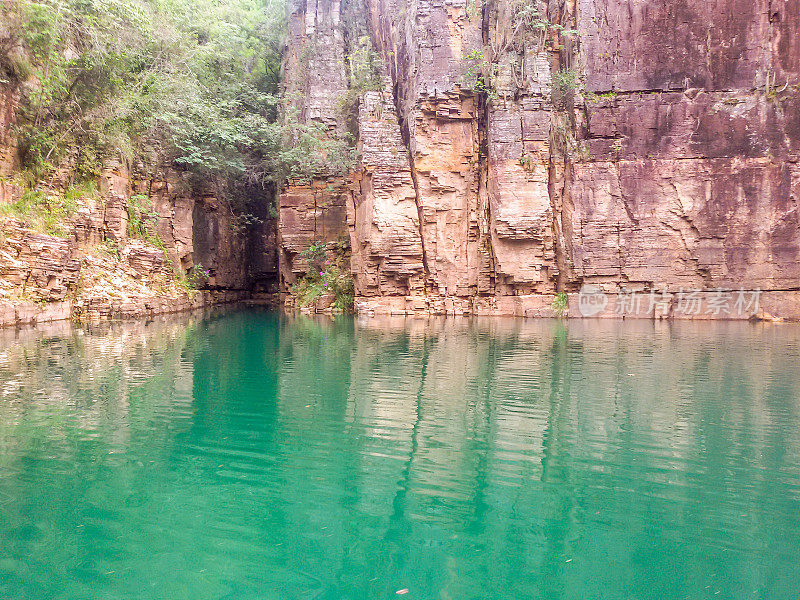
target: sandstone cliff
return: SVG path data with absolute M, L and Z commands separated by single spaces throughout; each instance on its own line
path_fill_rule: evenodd
M 463 0 L 297 0 L 290 8 L 290 34 L 285 65 L 287 89 L 302 92 L 297 101 L 304 118 L 326 124 L 333 136 L 344 121 L 334 102 L 355 85 L 347 76 L 353 38 L 341 16 L 354 10 L 362 15 L 372 44 L 381 57 L 382 85 L 360 95 L 357 122 L 358 163 L 349 176 L 289 187 L 282 196 L 279 225 L 282 281 L 290 284 L 305 268 L 298 256 L 310 244 L 349 231 L 359 312 L 548 315 L 556 293 L 568 294 L 570 314 L 578 314 L 578 291 L 586 286 L 605 293 L 665 293 L 665 304 L 648 308 L 636 316 L 747 317 L 758 310 L 800 319 L 800 4 L 782 0 L 644 3 L 633 0 L 496 0 L 486 3 Z M 760 305 L 742 313 L 678 310 L 679 295 L 689 291 L 703 296 L 729 290 L 759 291 Z M 612 300 L 600 315 L 625 312 Z
M 337 162 L 350 139 L 358 157 L 312 175 L 292 177 L 279 195 L 277 228 L 264 199 L 255 225 L 246 227 L 211 185 L 189 185 L 174 167 L 133 165 L 106 159 L 96 194 L 81 196 L 59 235 L 47 235 L 20 218 L 3 217 L 0 262 L 0 324 L 77 316 L 148 315 L 272 288 L 277 279 L 285 292 L 309 271 L 309 248 L 348 240 L 358 313 L 552 316 L 563 302 L 571 316 L 581 315 L 582 290 L 604 297 L 594 316 L 746 318 L 760 312 L 800 320 L 800 7 L 792 0 L 724 0 L 703 6 L 686 0 L 644 3 L 632 0 L 290 0 L 284 66 L 283 117 L 341 144 L 320 147 L 321 163 Z M 0 81 L 0 206 L 7 207 L 21 198 L 14 124 L 21 96 L 18 87 Z M 132 198 L 146 198 L 156 216 L 157 242 L 129 235 Z M 720 311 L 719 295 L 747 292 L 751 300 L 734 312 L 732 297 Z M 181 280 L 194 271 L 204 292 L 191 299 Z M 62 194 L 70 179 L 56 173 L 44 193 Z M 366 54 L 378 57 L 367 84 L 359 62 Z

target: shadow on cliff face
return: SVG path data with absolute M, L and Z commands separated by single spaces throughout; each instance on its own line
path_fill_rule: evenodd
M 242 188 L 232 203 L 238 210 L 237 214 L 232 213 L 231 205 L 219 202 L 213 197 L 201 198 L 194 205 L 192 217 L 194 225 L 192 233 L 194 250 L 194 264 L 200 266 L 208 275 L 206 288 L 267 293 L 278 292 L 277 239 L 277 219 L 270 213 L 276 199 L 274 186 L 247 185 Z

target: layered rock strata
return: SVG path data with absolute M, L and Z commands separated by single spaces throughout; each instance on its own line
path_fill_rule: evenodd
M 778 0 L 646 3 L 629 0 L 530 0 L 523 7 L 537 18 L 524 21 L 519 2 L 472 3 L 460 0 L 364 0 L 363 9 L 373 45 L 381 55 L 385 75 L 383 89 L 361 95 L 358 122 L 359 165 L 343 182 L 352 195 L 345 199 L 359 312 L 549 315 L 556 294 L 566 293 L 572 315 L 577 315 L 581 288 L 609 295 L 607 308 L 593 316 L 625 315 L 617 306 L 625 294 L 663 293 L 671 299 L 667 309 L 626 316 L 689 318 L 733 318 L 730 313 L 678 311 L 680 300 L 686 293 L 759 292 L 759 310 L 800 319 L 800 164 L 800 15 L 797 3 Z M 347 83 L 334 63 L 347 56 L 338 2 L 321 0 L 294 5 L 290 22 L 316 34 L 316 51 L 332 61 L 323 75 L 305 71 L 302 109 L 335 127 L 334 113 L 320 98 L 341 96 Z M 301 254 L 309 239 L 319 235 L 282 204 L 280 231 L 292 256 Z M 302 265 L 282 264 L 285 282 L 302 272 Z M 294 34 L 289 43 L 289 54 L 299 38 Z M 288 61 L 287 78 L 293 78 L 293 64 Z M 749 318 L 756 309 L 735 317 Z
M 131 174 L 119 163 L 107 165 L 99 179 L 99 192 L 80 197 L 77 212 L 60 225 L 62 230 L 56 236 L 34 230 L 24 217 L 0 217 L 0 326 L 23 325 L 76 318 L 91 321 L 118 318 L 146 317 L 246 299 L 259 283 L 261 291 L 272 292 L 277 273 L 274 221 L 267 220 L 246 231 L 227 203 L 210 194 L 201 194 L 186 185 L 179 173 L 168 170 L 151 178 Z M 155 239 L 142 239 L 130 233 L 129 222 L 132 197 L 147 198 L 155 219 Z M 9 194 L 1 204 L 10 204 L 19 199 L 21 185 L 8 184 Z M 48 191 L 57 196 L 59 190 Z

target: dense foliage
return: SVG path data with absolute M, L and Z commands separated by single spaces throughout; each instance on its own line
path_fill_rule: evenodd
M 97 176 L 101 159 L 115 152 L 130 160 L 146 159 L 153 150 L 203 178 L 265 180 L 280 176 L 272 162 L 280 147 L 284 129 L 277 125 L 280 63 L 285 15 L 282 0 L 42 0 L 18 0 L 11 7 L 4 72 L 24 84 L 26 95 L 20 128 L 21 153 L 24 165 L 41 178 L 67 162 L 80 179 Z

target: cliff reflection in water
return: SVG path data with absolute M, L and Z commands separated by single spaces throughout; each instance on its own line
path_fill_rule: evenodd
M 65 327 L 0 335 L 0 587 L 3 597 L 385 598 L 406 587 L 419 598 L 620 598 L 789 597 L 800 571 L 800 328 L 735 324 L 509 321 L 317 320 L 258 312 L 240 312 L 89 330 Z

